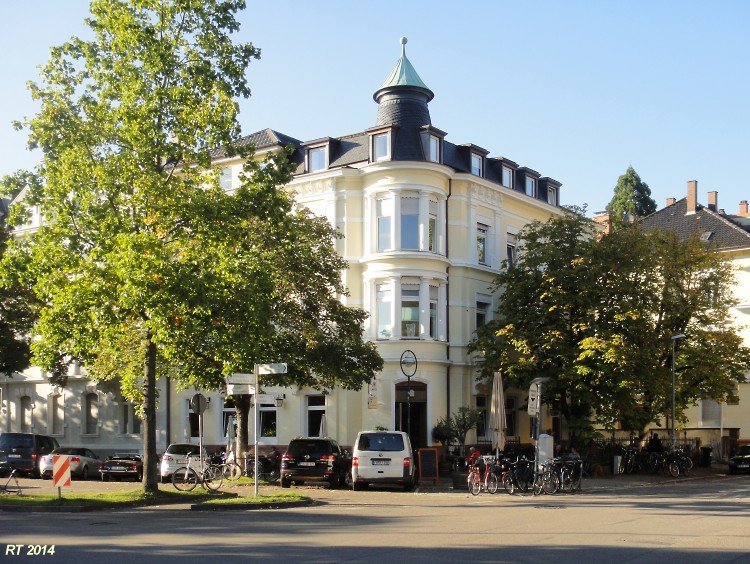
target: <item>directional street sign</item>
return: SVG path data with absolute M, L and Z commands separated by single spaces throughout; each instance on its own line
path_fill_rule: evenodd
M 255 393 L 255 387 L 251 385 L 247 384 L 227 384 L 227 395 L 249 395 Z
M 255 398 L 257 403 L 260 404 L 274 404 L 274 396 L 271 394 L 258 394 Z
M 273 363 L 271 364 L 261 364 L 257 365 L 257 373 L 262 375 L 265 374 L 278 374 L 287 372 L 287 363 Z
M 251 385 L 255 384 L 255 375 L 246 373 L 236 373 L 226 376 L 227 384 L 240 384 Z

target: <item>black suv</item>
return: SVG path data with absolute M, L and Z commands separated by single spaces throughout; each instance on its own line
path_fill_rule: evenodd
M 281 488 L 289 488 L 291 484 L 300 485 L 307 481 L 327 482 L 332 489 L 342 485 L 351 486 L 351 454 L 340 447 L 336 441 L 326 438 L 310 437 L 312 438 L 296 438 L 291 441 L 281 461 Z
M 29 475 L 40 477 L 39 464 L 43 456 L 51 453 L 54 449 L 59 447 L 57 440 L 49 436 L 27 433 L 0 433 L 0 474 L 7 475 L 14 469 Z

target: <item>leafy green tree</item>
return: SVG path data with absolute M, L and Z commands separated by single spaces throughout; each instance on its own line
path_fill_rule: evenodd
M 732 269 L 722 256 L 703 246 L 697 238 L 683 244 L 673 233 L 641 232 L 637 226 L 624 226 L 610 235 L 599 238 L 592 223 L 579 212 L 531 224 L 522 231 L 523 251 L 516 266 L 503 271 L 496 279 L 495 289 L 502 292 L 499 298 L 499 318 L 486 326 L 471 347 L 484 355 L 483 374 L 488 380 L 495 370 L 501 369 L 509 384 L 526 389 L 533 378 L 543 376 L 551 378 L 543 388 L 544 399 L 563 414 L 573 435 L 590 435 L 593 421 L 612 430 L 619 421 L 625 428 L 640 432 L 647 424 L 654 422 L 671 409 L 671 336 L 682 333 L 689 337 L 678 342 L 677 364 L 682 368 L 676 401 L 678 411 L 706 396 L 723 402 L 733 397 L 734 383 L 742 381 L 748 366 L 748 352 L 730 318 Z
M 244 0 L 93 0 L 88 23 L 95 35 L 89 42 L 76 38 L 52 50 L 51 58 L 30 90 L 42 109 L 24 124 L 30 131 L 30 146 L 42 148 L 43 162 L 33 173 L 19 173 L 4 180 L 6 192 L 26 191 L 25 203 L 38 206 L 47 221 L 32 235 L 15 242 L 3 264 L 31 284 L 45 305 L 35 329 L 34 361 L 63 382 L 69 360 L 81 360 L 94 380 L 116 379 L 124 396 L 140 404 L 144 422 L 145 490 L 156 491 L 156 379 L 161 376 L 173 379 L 180 388 L 195 384 L 208 390 L 222 387 L 225 374 L 252 371 L 254 363 L 289 361 L 294 369 L 286 378 L 302 385 L 360 387 L 383 365 L 374 348 L 361 341 L 364 312 L 343 307 L 338 298 L 345 293 L 339 273 L 347 264 L 333 253 L 334 231 L 302 212 L 292 212 L 291 198 L 278 188 L 291 178 L 287 151 L 270 157 L 262 166 L 251 158 L 251 151 L 232 142 L 239 137 L 236 97 L 250 95 L 244 72 L 259 51 L 250 44 L 233 44 L 231 34 L 239 28 L 234 14 L 245 6 Z M 236 194 L 222 191 L 212 159 L 216 149 L 248 159 Z M 21 223 L 28 211 L 16 205 L 10 220 Z
M 651 191 L 647 184 L 643 182 L 633 167 L 629 166 L 625 174 L 620 176 L 614 189 L 612 200 L 607 204 L 606 209 L 615 227 L 623 222 L 626 216 L 634 218 L 644 217 L 656 211 L 657 207 L 655 202 L 651 197 Z

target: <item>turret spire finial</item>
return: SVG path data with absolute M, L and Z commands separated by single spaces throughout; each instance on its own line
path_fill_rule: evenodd
M 405 46 L 408 41 L 409 40 L 405 37 L 401 37 L 400 39 L 400 43 L 402 47 L 402 57 L 406 56 L 405 55 Z

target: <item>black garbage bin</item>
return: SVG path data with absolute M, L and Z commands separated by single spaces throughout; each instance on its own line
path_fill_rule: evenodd
M 700 465 L 703 467 L 711 467 L 711 461 L 712 447 L 701 447 L 701 454 Z

